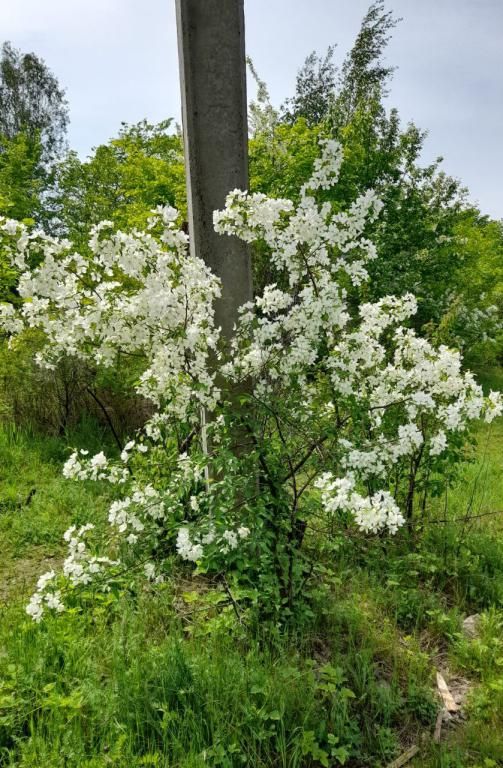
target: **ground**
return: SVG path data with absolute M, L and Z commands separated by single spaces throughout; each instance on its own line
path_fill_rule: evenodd
M 335 575 L 327 573 L 303 620 L 303 632 L 264 639 L 259 625 L 250 629 L 218 585 L 176 570 L 172 583 L 141 589 L 133 577 L 119 595 L 89 595 L 86 606 L 37 626 L 24 614 L 24 606 L 40 573 L 60 564 L 63 558 L 62 535 L 70 523 L 104 519 L 108 490 L 93 484 L 77 485 L 61 478 L 61 467 L 70 445 L 99 444 L 101 435 L 80 430 L 64 439 L 37 435 L 34 431 L 5 425 L 0 432 L 0 765 L 22 768 L 100 768 L 104 766 L 292 766 L 386 766 L 415 744 L 420 752 L 407 764 L 414 768 L 489 768 L 503 764 L 503 419 L 478 431 L 476 460 L 466 464 L 446 503 L 443 498 L 413 541 L 341 537 L 331 548 L 320 547 L 319 556 L 336 564 Z M 432 740 L 440 705 L 435 672 L 441 672 L 460 709 L 442 725 L 439 745 Z M 467 637 L 461 622 L 476 613 L 475 630 Z M 437 521 L 454 517 L 471 517 L 459 524 Z

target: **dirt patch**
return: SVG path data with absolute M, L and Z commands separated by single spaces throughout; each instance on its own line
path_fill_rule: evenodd
M 56 570 L 62 561 L 61 556 L 50 554 L 43 550 L 36 550 L 31 552 L 29 557 L 23 557 L 0 564 L 0 602 L 7 603 L 14 599 L 27 598 L 31 595 L 41 574 L 52 569 Z

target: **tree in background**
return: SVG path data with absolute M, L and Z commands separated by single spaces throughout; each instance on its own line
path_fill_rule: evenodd
M 30 139 L 36 141 L 40 140 L 43 148 L 43 159 L 46 163 L 54 160 L 64 150 L 68 118 L 68 106 L 62 88 L 43 60 L 33 53 L 24 54 L 12 46 L 9 42 L 5 42 L 2 47 L 0 62 L 0 132 L 8 139 L 12 139 L 21 133 L 26 133 Z
M 333 118 L 343 124 L 348 123 L 357 108 L 363 103 L 376 96 L 387 96 L 387 85 L 395 68 L 384 63 L 383 56 L 393 30 L 401 19 L 394 18 L 391 11 L 385 11 L 384 0 L 376 0 L 370 6 L 362 21 L 361 27 L 354 44 L 343 64 L 337 86 L 336 103 Z
M 57 166 L 55 187 L 50 200 L 53 213 L 51 229 L 65 233 L 81 246 L 86 246 L 89 227 L 105 219 L 126 231 L 136 227 L 145 227 L 152 210 L 162 204 L 176 205 L 180 210 L 185 211 L 185 181 L 181 137 L 176 133 L 169 132 L 171 121 L 167 120 L 153 126 L 145 120 L 135 125 L 123 124 L 118 137 L 96 148 L 90 157 L 81 162 L 76 152 L 70 152 Z
M 285 119 L 292 123 L 301 118 L 305 119 L 308 125 L 315 125 L 326 117 L 330 109 L 336 84 L 336 77 L 337 71 L 333 61 L 335 46 L 330 46 L 324 57 L 318 56 L 314 50 L 306 59 L 296 78 L 296 91 L 294 97 L 287 100 L 283 110 Z
M 9 140 L 4 136 L 0 136 L 0 215 L 10 216 L 26 222 L 31 221 L 38 216 L 40 209 L 40 196 L 42 185 L 42 180 L 38 171 L 41 160 L 42 148 L 40 142 L 35 137 L 32 141 L 25 133 L 20 133 Z M 16 294 L 17 272 L 8 261 L 0 255 L 0 300 L 16 301 Z
M 42 154 L 42 147 L 40 141 L 36 138 L 30 139 L 25 132 L 21 132 L 11 139 L 0 135 L 0 213 L 21 220 L 32 218 L 36 218 L 40 208 L 40 195 L 42 190 L 43 182 L 39 172 Z
M 309 177 L 319 137 L 334 138 L 342 143 L 345 158 L 338 185 L 326 193 L 326 199 L 342 210 L 357 196 L 369 188 L 374 189 L 384 204 L 381 216 L 369 226 L 367 233 L 375 242 L 379 256 L 368 268 L 372 278 L 365 288 L 365 298 L 376 300 L 391 292 L 401 295 L 412 289 L 418 298 L 418 309 L 413 325 L 422 334 L 463 348 L 472 363 L 494 360 L 502 355 L 501 332 L 502 289 L 497 264 L 502 245 L 501 226 L 487 220 L 469 200 L 460 182 L 441 171 L 441 157 L 426 166 L 421 159 L 427 134 L 412 123 L 404 127 L 396 109 L 386 109 L 385 102 L 394 68 L 383 60 L 387 44 L 398 21 L 385 9 L 383 0 L 376 0 L 365 15 L 360 31 L 336 78 L 332 45 L 324 58 L 310 53 L 298 75 L 295 95 L 277 115 L 274 123 L 266 133 L 262 127 L 254 132 L 250 145 L 251 187 L 266 194 L 278 194 L 292 197 L 293 190 Z M 271 278 L 269 266 L 257 253 L 255 273 L 258 280 Z M 272 110 L 262 89 L 262 111 Z M 255 113 L 254 125 L 261 125 Z
M 89 158 L 81 161 L 76 152 L 69 152 L 53 166 L 53 185 L 43 196 L 43 206 L 37 219 L 52 233 L 71 238 L 81 253 L 90 257 L 89 231 L 92 226 L 105 219 L 126 232 L 146 229 L 153 209 L 167 202 L 174 204 L 183 212 L 185 208 L 185 181 L 181 140 L 179 135 L 170 131 L 171 121 L 165 121 L 155 126 L 143 121 L 136 126 L 123 125 L 118 137 L 96 148 Z M 113 428 L 118 434 L 141 418 L 145 411 L 145 405 L 128 399 L 130 380 L 136 377 L 134 359 L 129 359 L 118 374 L 116 369 L 97 377 L 95 368 L 65 358 L 50 372 L 40 372 L 30 362 L 38 337 L 33 337 L 14 351 L 2 350 L 0 364 L 5 373 L 2 387 L 8 413 L 34 422 L 49 430 L 62 432 L 85 412 L 89 411 L 101 418 L 107 413 L 106 424 L 113 420 Z M 0 299 L 16 304 L 19 299 L 17 292 L 18 271 L 3 254 L 0 258 Z M 19 205 L 7 208 L 6 214 L 21 219 L 27 215 Z M 12 183 L 17 195 L 22 197 L 21 173 Z M 0 195 L 2 191 L 2 159 L 0 155 Z M 39 403 L 44 403 L 45 410 L 41 419 Z M 21 133 L 17 141 L 27 135 Z
M 0 60 L 0 213 L 22 219 L 46 220 L 45 205 L 42 201 L 43 194 L 52 184 L 54 163 L 64 150 L 68 116 L 68 108 L 62 88 L 43 60 L 33 53 L 24 54 L 6 41 L 1 47 Z

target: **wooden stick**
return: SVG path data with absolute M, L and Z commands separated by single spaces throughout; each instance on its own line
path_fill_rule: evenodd
M 450 691 L 441 673 L 437 671 L 436 677 L 438 690 L 448 712 L 454 712 L 458 710 L 458 706 L 454 700 Z
M 433 741 L 438 744 L 441 739 L 441 733 L 442 725 L 444 717 L 446 710 L 445 709 L 441 709 L 438 714 L 434 731 Z
M 419 752 L 419 748 L 417 745 L 413 745 L 405 752 L 399 757 L 392 762 L 388 764 L 387 768 L 400 768 L 407 763 Z

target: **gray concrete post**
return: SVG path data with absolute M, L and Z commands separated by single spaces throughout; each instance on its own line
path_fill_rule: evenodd
M 244 32 L 244 0 L 176 0 L 178 43 L 179 55 L 190 236 L 192 252 L 201 258 L 222 281 L 222 297 L 215 306 L 216 322 L 222 329 L 224 337 L 229 338 L 236 320 L 238 307 L 252 298 L 251 264 L 247 246 L 236 238 L 215 234 L 211 217 L 214 210 L 222 208 L 228 192 L 235 188 L 248 189 L 246 72 Z

